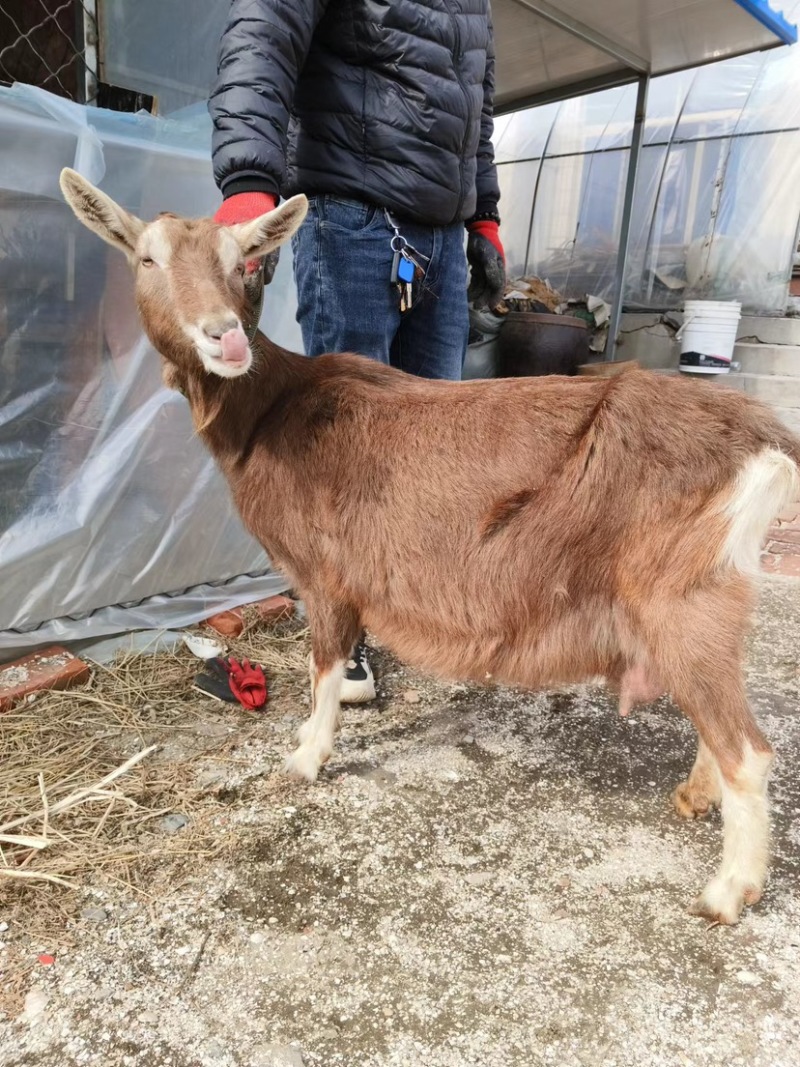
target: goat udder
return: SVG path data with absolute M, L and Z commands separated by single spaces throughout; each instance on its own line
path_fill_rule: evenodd
M 657 678 L 652 675 L 645 666 L 638 664 L 626 670 L 621 680 L 620 687 L 619 715 L 625 717 L 630 713 L 634 705 L 651 703 L 657 699 L 663 694 L 664 690 Z

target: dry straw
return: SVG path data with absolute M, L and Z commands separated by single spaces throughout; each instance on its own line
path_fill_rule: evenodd
M 110 665 L 93 665 L 93 677 L 86 686 L 71 691 L 46 693 L 0 716 L 0 915 L 27 929 L 53 918 L 63 924 L 66 892 L 88 885 L 98 875 L 123 882 L 145 896 L 154 892 L 152 878 L 144 878 L 158 860 L 159 873 L 199 856 L 218 854 L 225 844 L 214 831 L 214 817 L 220 808 L 197 782 L 196 767 L 205 758 L 237 764 L 235 749 L 263 728 L 263 719 L 201 697 L 191 685 L 202 664 L 181 647 L 174 653 L 125 655 Z M 246 631 L 231 644 L 230 653 L 263 664 L 270 686 L 304 687 L 307 676 L 307 633 L 296 624 L 284 623 L 269 629 L 259 626 L 254 612 L 246 612 Z M 156 832 L 158 818 L 178 811 L 188 818 L 186 831 L 171 835 Z M 217 721 L 235 729 L 197 731 L 200 724 Z

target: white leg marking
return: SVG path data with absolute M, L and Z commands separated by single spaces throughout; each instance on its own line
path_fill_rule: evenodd
M 757 753 L 747 744 L 735 783 L 729 783 L 720 775 L 724 832 L 722 862 L 716 875 L 706 887 L 693 908 L 694 912 L 728 924 L 736 923 L 744 904 L 756 903 L 760 897 L 766 880 L 769 846 L 769 824 L 766 788 L 772 757 L 766 753 Z
M 322 765 L 329 757 L 333 749 L 334 737 L 339 715 L 341 685 L 344 672 L 344 661 L 337 663 L 327 672 L 317 672 L 311 660 L 312 688 L 312 713 L 308 720 L 302 724 L 298 732 L 299 747 L 289 756 L 285 767 L 288 773 L 314 782 Z

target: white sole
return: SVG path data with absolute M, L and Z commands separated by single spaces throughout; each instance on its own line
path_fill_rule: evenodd
M 375 699 L 376 693 L 373 679 L 367 679 L 363 681 L 353 681 L 345 678 L 342 682 L 341 686 L 340 703 L 351 704 L 368 702 Z

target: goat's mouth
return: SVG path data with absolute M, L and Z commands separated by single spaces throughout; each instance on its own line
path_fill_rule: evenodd
M 197 352 L 206 370 L 221 377 L 230 378 L 242 375 L 248 371 L 252 363 L 252 355 L 248 339 L 240 324 L 235 327 L 218 333 L 212 333 L 197 327 L 191 329 L 192 338 Z

